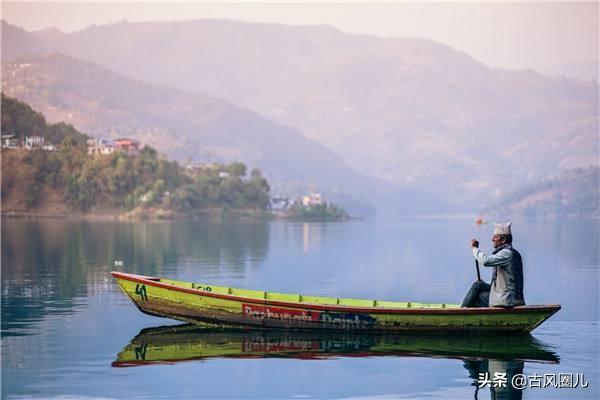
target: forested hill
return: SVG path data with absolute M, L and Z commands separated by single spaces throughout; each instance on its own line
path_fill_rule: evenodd
M 90 137 L 77 131 L 72 125 L 61 122 L 53 124 L 48 124 L 42 114 L 33 110 L 29 105 L 16 99 L 6 96 L 2 92 L 1 97 L 1 119 L 2 135 L 14 135 L 16 140 L 20 143 L 24 140 L 25 135 L 32 136 L 41 136 L 53 143 L 59 144 L 65 139 L 77 144 L 85 145 L 86 140 Z
M 568 170 L 562 174 L 553 178 L 540 180 L 531 184 L 525 185 L 503 197 L 497 204 L 484 210 L 483 215 L 489 214 L 508 217 L 521 215 L 530 217 L 539 216 L 585 216 L 600 217 L 600 168 L 596 166 L 591 166 L 587 168 L 579 168 Z
M 47 124 L 43 116 L 31 109 L 28 105 L 2 95 L 2 135 L 12 134 L 20 138 L 33 135 L 42 136 L 47 144 L 55 144 L 55 150 L 23 149 L 18 140 L 16 149 L 2 149 L 2 213 L 28 213 L 52 215 L 67 215 L 75 213 L 86 213 L 119 215 L 129 212 L 135 215 L 164 217 L 202 213 L 214 208 L 259 211 L 265 210 L 269 201 L 269 184 L 258 169 L 253 169 L 247 177 L 246 166 L 240 162 L 227 165 L 214 164 L 188 171 L 175 162 L 158 157 L 156 150 L 145 145 L 137 155 L 119 151 L 104 155 L 89 155 L 85 141 L 88 137 L 66 124 Z

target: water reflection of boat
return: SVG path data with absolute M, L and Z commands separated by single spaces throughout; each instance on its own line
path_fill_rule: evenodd
M 125 367 L 169 363 L 216 358 L 268 358 L 323 359 L 339 357 L 357 357 L 402 356 L 448 358 L 474 361 L 483 360 L 527 361 L 556 363 L 560 360 L 557 355 L 530 335 L 376 335 L 365 333 L 339 332 L 335 333 L 310 332 L 219 330 L 198 327 L 194 325 L 179 325 L 144 329 L 119 353 L 116 360 L 111 364 L 115 367 Z

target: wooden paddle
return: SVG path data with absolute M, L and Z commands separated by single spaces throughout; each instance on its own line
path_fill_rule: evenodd
M 479 264 L 477 259 L 475 259 L 475 263 L 477 275 L 477 280 L 480 281 L 481 281 L 480 273 Z M 478 248 L 479 246 L 479 242 L 475 239 L 473 239 L 471 243 L 471 245 Z

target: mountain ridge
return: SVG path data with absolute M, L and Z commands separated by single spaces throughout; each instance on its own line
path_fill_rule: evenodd
M 1 36 L 2 60 L 3 62 L 12 60 L 24 55 L 39 53 L 43 52 L 47 50 L 43 44 L 39 40 L 36 36 L 22 28 L 8 23 L 3 18 L 0 22 L 2 34 Z
M 348 34 L 331 27 L 289 26 L 278 24 L 246 23 L 233 20 L 193 20 L 184 22 L 118 23 L 96 26 L 68 34 L 35 33 L 48 48 L 97 63 L 127 76 L 162 85 L 211 95 L 255 112 L 268 119 L 296 129 L 336 154 L 350 167 L 376 180 L 399 186 L 404 194 L 415 190 L 439 194 L 456 209 L 465 210 L 482 207 L 522 184 L 564 170 L 598 163 L 598 85 L 573 79 L 545 76 L 532 70 L 515 71 L 489 68 L 465 53 L 434 41 L 411 38 L 381 38 L 376 36 Z

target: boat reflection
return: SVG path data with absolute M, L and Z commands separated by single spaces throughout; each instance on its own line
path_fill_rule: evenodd
M 524 362 L 559 363 L 559 356 L 545 345 L 530 335 L 377 335 L 361 333 L 337 332 L 326 333 L 308 332 L 224 330 L 185 324 L 142 329 L 118 355 L 112 367 L 129 367 L 160 364 L 167 364 L 216 358 L 284 358 L 314 360 L 347 357 L 423 357 L 457 359 L 462 360 L 472 382 L 477 400 L 482 376 L 505 376 L 508 384 L 500 387 L 489 386 L 492 399 L 522 399 L 522 391 L 511 387 L 512 376 L 523 374 Z
M 186 324 L 142 329 L 118 355 L 112 366 L 117 367 L 125 367 L 165 363 L 169 363 L 216 358 L 267 358 L 324 359 L 340 357 L 370 357 L 389 356 L 432 357 L 471 360 L 528 361 L 558 363 L 559 357 L 546 346 L 530 335 L 392 335 L 379 335 L 345 332 L 311 332 L 222 330 Z

